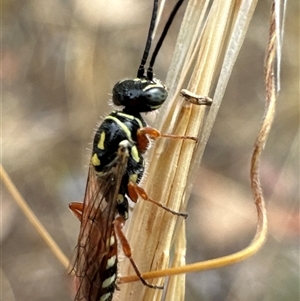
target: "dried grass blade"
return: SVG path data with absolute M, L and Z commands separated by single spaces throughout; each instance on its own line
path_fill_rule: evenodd
M 7 173 L 2 165 L 0 165 L 0 177 L 2 181 L 7 188 L 10 193 L 15 201 L 34 228 L 41 236 L 53 253 L 66 269 L 68 267 L 69 261 L 68 259 L 53 239 L 30 208 L 20 193 L 15 186 Z
M 205 7 L 209 10 L 200 14 L 208 17 L 203 28 L 204 32 L 200 37 L 201 43 L 196 44 L 194 38 L 188 36 L 188 43 L 192 44 L 191 49 L 187 46 L 182 44 L 183 40 L 179 36 L 179 49 L 183 48 L 185 54 L 197 53 L 198 57 L 190 87 L 192 92 L 207 95 L 212 88 L 218 67 L 223 64 L 223 83 L 219 92 L 219 103 L 214 106 L 216 114 L 238 52 L 241 46 L 257 1 L 244 1 L 241 5 L 239 1 L 216 1 L 210 6 L 202 1 L 191 1 L 186 12 L 190 19 L 194 12 L 198 19 L 199 11 L 193 10 L 196 5 Z M 141 203 L 135 209 L 127 224 L 128 228 L 127 236 L 134 250 L 133 255 L 141 271 L 163 269 L 165 270 L 143 274 L 146 278 L 159 275 L 177 274 L 180 270 L 186 272 L 201 269 L 214 268 L 218 265 L 225 265 L 232 262 L 232 257 L 228 258 L 227 262 L 217 260 L 206 262 L 206 267 L 201 263 L 175 268 L 165 269 L 168 264 L 170 251 L 177 219 L 145 203 Z M 165 141 L 156 142 L 150 162 L 149 172 L 145 186 L 148 193 L 154 199 L 175 210 L 186 207 L 182 200 L 187 199 L 189 192 L 186 188 L 189 183 L 188 177 L 190 173 L 191 163 L 195 147 L 191 142 Z M 180 88 L 177 84 L 184 81 L 179 76 L 180 68 L 176 68 L 176 61 L 175 66 L 171 67 L 173 79 L 176 84 L 170 85 L 174 89 L 170 91 L 171 99 L 168 108 L 171 110 L 167 114 L 166 121 L 162 127 L 162 131 L 179 135 L 197 136 L 203 123 L 204 110 L 200 108 L 184 105 L 177 110 L 179 101 L 176 97 L 177 92 Z M 163 294 L 159 291 L 154 292 L 134 283 L 122 287 L 120 295 L 116 298 L 131 300 L 161 300 Z M 234 47 L 226 52 L 225 59 L 229 56 L 232 61 L 229 66 L 225 66 L 224 51 L 230 42 L 224 40 L 224 36 L 229 36 Z M 178 53 L 179 65 L 183 67 L 191 64 L 191 57 L 182 57 Z M 129 266 L 124 263 L 121 273 L 125 275 L 132 272 Z M 194 28 L 201 25 L 196 22 L 185 23 L 186 27 L 192 24 L 195 33 L 201 31 Z M 122 282 L 135 279 L 130 277 L 121 278 Z M 157 279 L 153 282 L 160 285 L 163 280 Z M 180 288 L 183 296 L 184 290 L 183 284 Z M 183 74 L 187 75 L 187 70 L 183 68 Z M 200 49 L 194 48 L 200 45 Z
M 267 233 L 267 219 L 265 205 L 259 178 L 259 159 L 267 138 L 274 118 L 275 112 L 276 93 L 274 77 L 274 64 L 276 49 L 276 40 L 279 34 L 275 29 L 275 15 L 274 4 L 273 2 L 272 10 L 270 32 L 270 38 L 268 46 L 265 66 L 266 80 L 266 106 L 265 113 L 260 131 L 257 138 L 254 151 L 252 156 L 251 167 L 251 178 L 252 188 L 255 200 L 255 204 L 257 209 L 257 215 L 258 219 L 257 224 L 257 232 L 251 244 L 246 248 L 234 254 L 216 259 L 203 262 L 200 262 L 176 268 L 171 268 L 159 271 L 144 273 L 143 276 L 145 279 L 149 279 L 153 277 L 160 277 L 182 273 L 205 270 L 224 266 L 235 263 L 250 257 L 258 251 L 265 241 Z M 122 281 L 133 281 L 137 279 L 134 275 L 129 277 L 124 277 Z

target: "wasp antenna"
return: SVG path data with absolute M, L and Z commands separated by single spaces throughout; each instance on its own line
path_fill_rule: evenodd
M 147 39 L 145 48 L 141 62 L 141 63 L 138 69 L 137 77 L 140 78 L 144 77 L 145 70 L 145 66 L 149 53 L 151 46 L 152 41 L 152 37 L 154 30 L 157 16 L 158 6 L 158 0 L 154 0 L 152 15 L 149 29 Z
M 147 78 L 152 80 L 153 76 L 153 66 L 158 53 L 162 45 L 170 27 L 173 21 L 175 16 L 178 11 L 184 0 L 179 0 L 174 7 L 168 19 L 163 31 L 159 40 L 152 55 L 150 62 L 149 67 L 147 70 Z

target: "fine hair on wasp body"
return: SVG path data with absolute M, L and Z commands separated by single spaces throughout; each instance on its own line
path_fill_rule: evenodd
M 174 211 L 149 198 L 145 190 L 138 185 L 144 174 L 144 160 L 143 156 L 149 145 L 149 139 L 165 137 L 196 140 L 192 137 L 162 135 L 155 129 L 147 126 L 140 113 L 158 110 L 167 98 L 167 91 L 165 86 L 153 77 L 153 66 L 158 52 L 173 20 L 183 0 L 179 0 L 175 6 L 168 20 L 151 58 L 147 73 L 144 67 L 147 60 L 151 44 L 158 6 L 158 0 L 154 0 L 152 15 L 146 45 L 140 66 L 137 74 L 137 78 L 122 80 L 115 84 L 112 91 L 112 101 L 117 106 L 123 106 L 122 110 L 114 111 L 105 117 L 96 132 L 94 138 L 84 199 L 83 203 L 71 203 L 69 206 L 81 223 L 72 271 L 74 271 L 76 292 L 75 300 L 104 301 L 110 301 L 116 288 L 117 270 L 117 240 L 119 240 L 125 255 L 130 261 L 133 267 L 143 284 L 151 288 L 163 288 L 158 286 L 147 283 L 143 278 L 131 256 L 131 251 L 128 241 L 121 230 L 128 216 L 128 199 L 137 202 L 138 197 L 151 202 L 175 215 L 186 217 L 187 214 Z

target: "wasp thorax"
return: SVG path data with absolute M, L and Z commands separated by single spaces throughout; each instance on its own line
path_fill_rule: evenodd
M 118 106 L 123 106 L 132 111 L 141 112 L 147 112 L 155 110 L 159 108 L 163 103 L 166 99 L 168 94 L 165 86 L 160 83 L 152 81 L 145 79 L 138 79 L 132 79 L 120 81 L 115 85 L 112 92 L 113 94 L 112 99 L 114 104 Z

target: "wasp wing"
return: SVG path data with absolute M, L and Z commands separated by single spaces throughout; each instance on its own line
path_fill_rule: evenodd
M 122 180 L 127 168 L 128 156 L 128 151 L 120 146 L 115 162 L 109 170 L 100 176 L 97 175 L 94 168 L 90 162 L 86 188 L 81 219 L 80 234 L 79 232 L 78 242 L 75 253 L 75 259 L 72 270 L 75 274 L 76 289 L 77 291 L 75 300 L 98 301 L 101 294 L 102 284 L 104 280 L 101 276 L 105 271 L 108 253 L 112 253 L 110 241 L 111 237 L 114 236 L 113 221 L 116 215 L 117 199 Z M 114 250 L 117 254 L 117 247 L 115 242 Z

